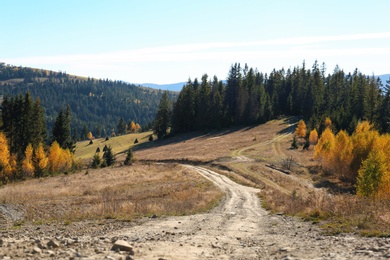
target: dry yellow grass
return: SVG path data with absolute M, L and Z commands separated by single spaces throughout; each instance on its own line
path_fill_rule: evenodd
M 107 168 L 95 170 L 89 170 L 88 174 L 81 172 L 70 175 L 64 175 L 40 179 L 33 179 L 18 183 L 9 184 L 0 188 L 1 203 L 23 205 L 26 211 L 27 221 L 38 222 L 63 221 L 72 221 L 90 219 L 113 218 L 130 220 L 137 217 L 152 215 L 178 215 L 191 214 L 201 211 L 205 211 L 213 207 L 222 198 L 222 193 L 209 181 L 189 169 L 174 165 L 146 165 L 138 164 L 131 167 Z

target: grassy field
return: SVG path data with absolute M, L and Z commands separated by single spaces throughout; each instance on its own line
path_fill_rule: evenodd
M 215 206 L 222 197 L 223 193 L 210 182 L 192 170 L 176 165 L 152 165 L 136 164 L 130 167 L 122 167 L 98 169 L 67 175 L 62 175 L 40 179 L 31 179 L 23 182 L 10 184 L 0 187 L 0 193 L 1 203 L 19 205 L 23 205 L 26 213 L 25 221 L 36 223 L 63 222 L 110 218 L 124 220 L 131 220 L 139 217 L 155 215 L 183 215 L 206 211 Z
M 93 139 L 93 144 L 90 144 L 90 141 L 88 140 L 80 142 L 77 142 L 76 147 L 75 158 L 84 161 L 91 160 L 97 149 L 99 147 L 102 153 L 105 145 L 107 145 L 107 147 L 111 147 L 114 154 L 117 155 L 125 152 L 128 148 L 148 142 L 149 136 L 153 133 L 150 131 L 148 132 L 136 133 L 121 135 L 122 136 L 111 137 L 106 142 L 106 138 Z M 139 144 L 133 144 L 136 139 L 138 140 Z

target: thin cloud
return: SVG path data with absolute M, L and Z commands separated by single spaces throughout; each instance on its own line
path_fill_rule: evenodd
M 45 56 L 27 57 L 6 59 L 6 62 L 13 64 L 25 64 L 38 66 L 50 64 L 70 64 L 74 63 L 81 64 L 114 63 L 153 62 L 166 62 L 212 60 L 218 59 L 230 61 L 248 59 L 252 60 L 257 59 L 274 57 L 278 58 L 287 57 L 299 57 L 303 59 L 314 56 L 319 57 L 341 55 L 358 55 L 367 54 L 374 55 L 389 54 L 390 48 L 375 48 L 375 46 L 371 46 L 363 48 L 336 48 L 326 47 L 326 43 L 371 40 L 390 39 L 390 32 L 328 36 L 283 38 L 259 41 L 243 42 L 217 42 L 193 44 L 174 45 L 113 52 L 93 54 L 83 54 L 67 55 Z M 317 47 L 313 44 L 321 44 Z

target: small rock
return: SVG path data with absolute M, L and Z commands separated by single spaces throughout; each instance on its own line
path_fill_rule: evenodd
M 113 245 L 111 249 L 111 250 L 116 251 L 118 249 L 122 251 L 126 251 L 130 253 L 130 255 L 134 255 L 133 249 L 128 242 L 127 242 L 123 240 L 117 240 Z
M 33 249 L 33 253 L 40 253 L 38 254 L 42 253 L 42 251 L 39 247 L 35 246 Z
M 74 245 L 72 244 L 76 243 L 76 241 L 72 239 L 67 239 L 66 241 L 66 245 Z
M 50 248 L 58 248 L 60 245 L 57 241 L 51 240 L 47 243 L 48 248 L 49 247 Z

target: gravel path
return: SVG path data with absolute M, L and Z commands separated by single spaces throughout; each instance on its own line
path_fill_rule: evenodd
M 212 181 L 227 194 L 220 206 L 208 213 L 189 216 L 158 218 L 149 219 L 140 224 L 115 222 L 98 223 L 94 222 L 75 223 L 68 226 L 58 225 L 44 225 L 5 231 L 1 233 L 0 246 L 0 258 L 7 259 L 40 259 L 44 258 L 59 259 L 182 259 L 381 259 L 390 258 L 390 240 L 383 238 L 362 238 L 351 235 L 329 236 L 323 236 L 315 226 L 310 223 L 298 221 L 291 217 L 268 214 L 260 205 L 260 201 L 256 194 L 259 190 L 240 185 L 223 176 L 205 168 L 192 166 L 185 166 L 197 171 L 206 178 Z M 129 244 L 133 249 L 119 250 L 112 250 L 113 243 L 118 240 L 122 240 Z

